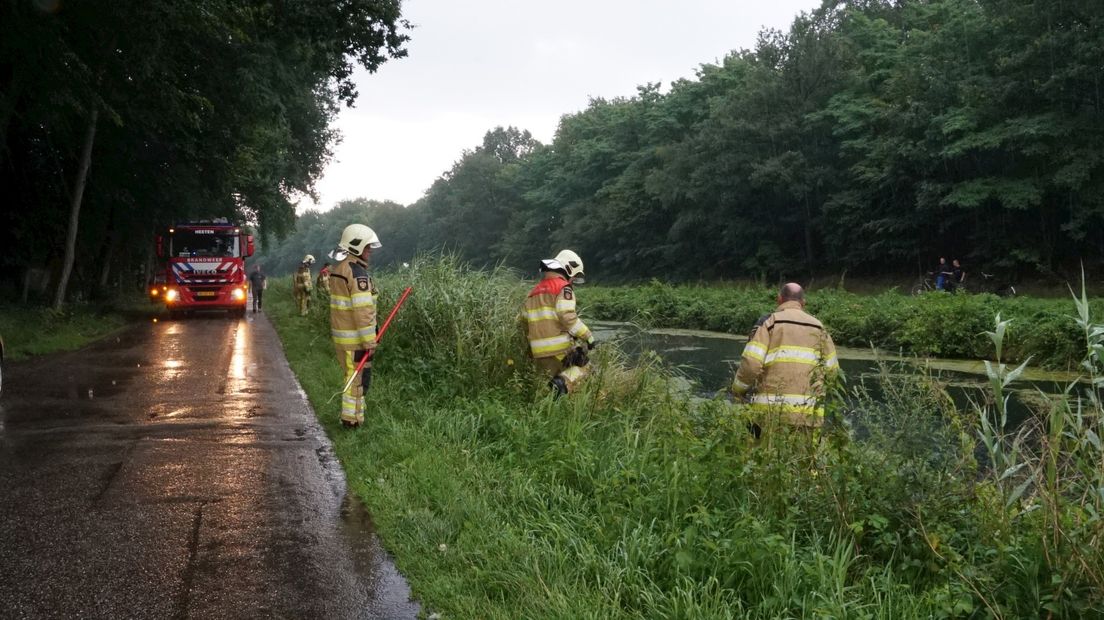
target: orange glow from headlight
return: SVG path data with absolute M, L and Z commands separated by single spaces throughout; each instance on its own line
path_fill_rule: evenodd
M 169 289 L 165 294 L 165 301 L 170 302 L 176 301 L 179 297 L 179 292 L 175 289 Z
M 234 288 L 232 291 L 232 295 L 233 299 L 240 301 L 245 300 L 246 296 L 245 289 L 243 288 Z
M 150 288 L 150 293 L 152 296 L 156 296 L 159 294 L 159 290 L 156 288 L 152 288 L 151 290 Z

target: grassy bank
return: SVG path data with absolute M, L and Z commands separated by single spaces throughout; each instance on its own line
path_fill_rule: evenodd
M 37 306 L 0 305 L 0 335 L 4 339 L 7 358 L 13 360 L 23 359 L 29 356 L 61 351 L 75 350 L 121 327 L 147 306 L 143 302 L 126 300 L 117 304 L 107 305 L 71 304 L 59 311 Z
M 1033 364 L 1055 369 L 1075 368 L 1086 350 L 1082 336 L 1071 316 L 1073 307 L 1069 299 L 1014 298 L 1007 299 L 985 294 L 951 294 L 934 293 L 914 297 L 894 290 L 872 295 L 861 295 L 833 289 L 822 289 L 809 294 L 808 310 L 825 323 L 837 344 L 858 347 L 875 347 L 918 355 L 985 360 L 993 355 L 993 345 L 983 332 L 991 328 L 995 314 L 1012 320 L 1008 330 L 1005 355 L 1010 362 L 1031 359 Z M 608 320 L 636 322 L 645 326 L 697 329 L 746 334 L 759 316 L 774 309 L 776 290 L 760 287 L 736 286 L 675 286 L 654 282 L 649 285 L 625 287 L 587 287 L 579 293 L 587 316 Z M 1104 299 L 1091 302 L 1097 315 L 1104 313 Z
M 595 373 L 578 394 L 553 402 L 527 370 L 514 320 L 525 288 L 510 275 L 472 272 L 447 262 L 419 262 L 407 270 L 380 278 L 383 309 L 390 308 L 402 286 L 414 285 L 415 292 L 381 349 L 369 398 L 367 426 L 353 433 L 337 427 L 337 404 L 326 401 L 341 383 L 323 307 L 304 319 L 294 315 L 287 281 L 273 281 L 265 301 L 294 368 L 329 433 L 355 492 L 367 502 L 384 540 L 425 606 L 447 618 L 907 618 L 994 617 L 1083 616 L 1102 612 L 1104 561 L 1097 543 L 1104 500 L 1094 489 L 1102 483 L 1099 442 L 1089 440 L 1089 422 L 1058 406 L 1050 419 L 1066 422 L 1042 444 L 1062 451 L 1033 451 L 982 427 L 977 413 L 954 411 L 923 377 L 896 380 L 885 403 L 869 398 L 860 410 L 870 438 L 855 443 L 839 428 L 815 449 L 807 436 L 768 426 L 765 442 L 752 446 L 746 433 L 747 412 L 719 401 L 691 402 L 674 392 L 656 367 L 626 368 L 616 349 L 599 347 Z M 1000 455 L 998 475 L 981 471 L 973 449 L 983 435 Z

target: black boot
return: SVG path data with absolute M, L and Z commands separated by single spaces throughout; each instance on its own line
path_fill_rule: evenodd
M 556 376 L 549 382 L 549 386 L 554 392 L 554 397 L 558 399 L 558 398 L 567 394 L 568 392 L 568 388 L 565 379 L 561 376 Z

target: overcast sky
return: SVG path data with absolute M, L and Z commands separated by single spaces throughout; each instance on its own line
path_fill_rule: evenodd
M 638 84 L 661 82 L 664 86 L 681 77 L 692 77 L 698 65 L 717 61 L 733 49 L 752 47 L 762 27 L 786 29 L 796 14 L 817 7 L 821 0 L 563 0 L 403 0 L 403 14 L 413 25 L 407 58 L 386 62 L 377 74 L 361 73 L 357 79 L 360 95 L 355 108 L 343 110 L 336 122 L 343 138 L 317 187 L 321 202 L 301 201 L 300 208 L 328 210 L 342 199 L 361 197 L 411 204 L 460 157 L 462 150 L 479 145 L 485 132 L 497 125 L 512 125 L 531 131 L 540 142 L 550 143 L 560 117 L 585 108 L 590 97 L 632 96 Z

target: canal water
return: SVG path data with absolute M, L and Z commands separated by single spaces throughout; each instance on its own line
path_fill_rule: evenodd
M 715 332 L 674 329 L 656 329 L 644 330 L 627 323 L 592 321 L 590 325 L 600 341 L 616 341 L 633 358 L 647 351 L 654 351 L 671 370 L 689 381 L 693 392 L 702 396 L 710 396 L 727 388 L 733 379 L 747 337 Z M 909 357 L 884 351 L 838 347 L 837 354 L 849 386 L 865 385 L 876 397 L 879 383 L 887 375 L 926 372 L 942 385 L 961 408 L 970 407 L 972 402 L 984 402 L 989 383 L 983 361 Z M 1050 394 L 1060 394 L 1077 378 L 1075 374 L 1029 368 L 1009 388 L 1013 394 L 1009 415 L 1014 423 L 1029 415 L 1029 405 Z

